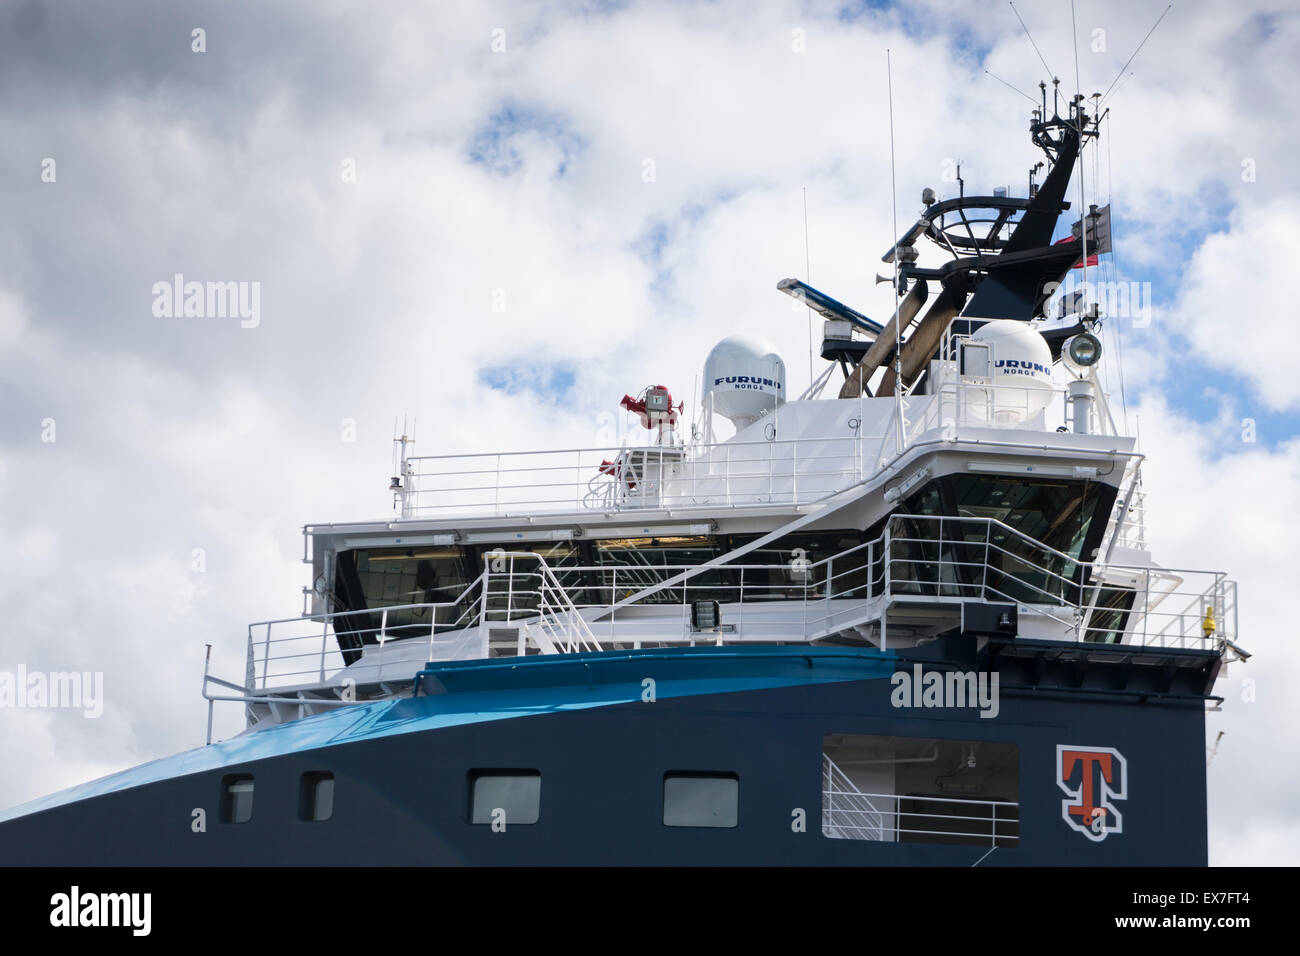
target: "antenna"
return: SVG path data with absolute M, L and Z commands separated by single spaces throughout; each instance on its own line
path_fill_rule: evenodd
M 1033 105 L 1035 102 L 1032 97 L 1020 90 L 1001 78 L 986 69 L 984 73 L 1001 83 L 1008 88 L 1029 100 Z
M 1115 79 L 1107 89 L 1103 97 L 1103 102 L 1125 71 L 1170 10 L 1172 9 L 1173 3 L 1171 2 L 1165 9 L 1130 57 L 1121 68 Z
M 1130 71 L 1119 81 L 1118 86 L 1112 85 L 1114 88 L 1112 96 L 1113 95 L 1117 94 L 1134 75 L 1134 72 Z M 1105 106 L 1109 101 L 1110 96 L 1106 96 L 1101 101 L 1100 105 Z
M 1085 147 L 1085 138 L 1082 134 L 1082 112 L 1077 101 L 1072 104 L 1074 111 L 1076 125 L 1079 130 L 1079 160 L 1077 168 L 1080 203 L 1080 235 L 1082 243 L 1082 285 L 1086 297 L 1090 288 L 1088 281 L 1088 231 L 1090 225 L 1095 225 L 1095 217 L 1088 210 L 1085 191 L 1085 175 L 1086 165 L 1083 159 L 1083 151 Z M 1091 304 L 1086 303 L 1085 308 L 1090 315 L 1093 311 Z
M 806 184 L 802 189 L 803 203 L 806 268 L 806 281 L 811 285 L 810 247 L 808 221 L 807 198 Z M 814 371 L 813 349 L 814 345 L 813 332 L 813 312 L 805 297 L 808 320 L 808 327 L 809 341 L 808 352 L 810 387 L 815 378 Z
M 1077 23 L 1074 0 L 1071 0 L 1071 9 L 1072 31 L 1074 55 L 1074 60 L 1076 76 L 1076 98 L 1081 92 L 1081 85 L 1078 52 L 1078 42 Z
M 410 517 L 410 495 L 415 491 L 414 472 L 408 460 L 408 446 L 414 444 L 414 420 L 408 432 L 407 416 L 403 416 L 401 433 L 399 438 L 396 417 L 394 423 L 393 473 L 390 479 L 389 489 L 393 494 L 393 506 L 401 517 Z
M 1122 347 L 1122 322 L 1118 322 L 1113 325 L 1112 331 L 1116 344 L 1117 363 L 1122 407 L 1125 428 L 1126 432 L 1128 428 L 1128 414 L 1124 368 L 1124 357 Z M 1108 204 L 1112 202 L 1113 184 L 1113 176 L 1112 157 L 1109 131 L 1107 137 L 1107 170 Z M 1112 240 L 1111 260 L 1115 279 L 1119 279 L 1118 257 Z
M 1083 152 L 1086 145 L 1086 139 L 1083 134 L 1084 116 L 1078 55 L 1078 46 L 1077 23 L 1075 12 L 1075 1 L 1071 0 L 1070 4 L 1071 8 L 1072 32 L 1076 78 L 1076 93 L 1071 102 L 1071 109 L 1079 140 L 1079 156 L 1077 168 L 1079 186 L 1082 251 L 1082 270 L 1083 287 L 1086 296 L 1089 288 L 1088 279 L 1088 209 L 1085 198 L 1085 181 L 1086 163 L 1083 158 Z M 1084 306 L 1091 312 L 1091 308 Z
M 1009 4 L 1017 17 L 1026 35 L 1038 56 L 1049 76 L 1055 76 L 1054 72 L 1046 62 L 1019 13 L 1016 9 L 1014 3 L 1009 0 Z
M 895 375 L 895 385 L 894 389 L 898 428 L 898 440 L 899 450 L 903 447 L 905 427 L 902 399 L 902 382 L 901 353 L 902 323 L 899 319 L 901 312 L 901 296 L 898 279 L 902 255 L 893 255 L 894 277 L 893 288 L 895 300 L 895 346 L 894 353 Z M 890 50 L 886 48 L 890 133 L 891 175 L 891 195 L 893 226 L 893 235 L 898 236 L 896 171 L 893 104 L 892 93 L 892 64 Z M 864 391 L 866 383 L 862 382 Z
M 694 379 L 694 390 L 693 394 L 701 400 L 697 403 L 697 407 L 694 413 L 691 425 L 691 442 L 693 446 L 696 442 L 698 437 L 698 427 L 700 423 L 703 412 L 703 397 L 700 391 L 700 377 L 697 372 Z

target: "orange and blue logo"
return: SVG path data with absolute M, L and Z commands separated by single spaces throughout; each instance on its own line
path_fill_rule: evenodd
M 1117 749 L 1104 747 L 1057 745 L 1056 775 L 1058 787 L 1069 796 L 1062 803 L 1062 814 L 1066 824 L 1095 842 L 1100 842 L 1110 835 L 1123 832 L 1123 818 L 1115 803 L 1126 799 L 1128 786 L 1126 759 Z

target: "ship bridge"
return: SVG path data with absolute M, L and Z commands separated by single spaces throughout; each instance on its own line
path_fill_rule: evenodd
M 484 455 L 419 457 L 403 453 L 393 487 L 398 514 L 391 520 L 307 526 L 305 555 L 314 579 L 303 617 L 250 625 L 244 681 L 221 681 L 209 698 L 243 701 L 251 726 L 266 725 L 348 702 L 410 693 L 412 675 L 431 662 L 707 645 L 790 644 L 906 648 L 958 632 L 1023 642 L 1066 642 L 1096 655 L 1104 645 L 1151 649 L 1236 649 L 1236 585 L 1222 573 L 1156 566 L 1146 548 L 1140 480 L 1142 459 L 1132 439 L 1119 435 L 1100 389 L 1083 416 L 1072 389 L 992 383 L 989 375 L 961 371 L 974 366 L 957 346 L 953 359 L 932 368 L 930 392 L 906 397 L 805 398 L 782 404 L 724 441 Z

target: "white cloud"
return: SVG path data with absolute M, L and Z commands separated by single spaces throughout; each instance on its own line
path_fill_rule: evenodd
M 1292 411 L 1300 408 L 1300 368 L 1293 345 L 1295 305 L 1286 278 L 1292 265 L 1300 260 L 1300 236 L 1295 225 L 1300 219 L 1300 195 L 1281 195 L 1264 204 L 1236 211 L 1224 229 L 1207 236 L 1186 266 L 1176 305 L 1168 319 L 1181 327 L 1206 365 L 1235 372 L 1257 398 L 1271 410 Z
M 1151 395 L 1133 411 L 1141 418 L 1144 487 L 1148 495 L 1148 538 L 1158 561 L 1166 567 L 1223 570 L 1239 582 L 1239 643 L 1254 655 L 1250 661 L 1232 664 L 1214 691 L 1225 698 L 1222 711 L 1207 716 L 1207 733 L 1212 742 L 1220 730 L 1225 733 L 1208 773 L 1212 863 L 1300 863 L 1300 838 L 1290 794 L 1291 762 L 1300 739 L 1300 715 L 1292 705 L 1292 689 L 1300 679 L 1300 657 L 1295 648 L 1291 552 L 1300 513 L 1300 437 L 1270 448 L 1244 442 L 1231 404 L 1217 422 L 1199 423 L 1168 408 L 1158 396 Z M 1268 850 L 1268 854 L 1250 859 L 1243 847 Z M 1272 842 L 1259 839 L 1263 831 L 1275 834 Z

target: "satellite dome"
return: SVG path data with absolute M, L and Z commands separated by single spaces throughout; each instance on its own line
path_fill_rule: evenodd
M 991 379 L 991 409 L 994 421 L 1004 424 L 1029 421 L 1049 405 L 1053 394 L 1051 349 L 1042 335 L 1024 322 L 1015 320 L 994 320 L 982 325 L 971 337 L 970 341 L 991 344 L 992 366 L 986 377 Z M 971 373 L 968 359 L 967 374 Z
M 769 342 L 747 336 L 735 335 L 721 340 L 709 353 L 704 366 L 704 396 L 712 396 L 712 410 L 729 419 L 739 431 L 785 402 L 785 367 L 782 359 Z
M 996 384 L 1051 387 L 1052 356 L 1050 347 L 1042 335 L 1020 320 L 1003 320 L 989 321 L 972 334 L 972 340 L 993 343 L 994 357 L 993 377 Z

